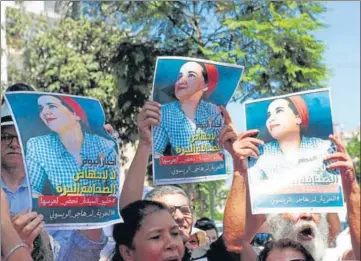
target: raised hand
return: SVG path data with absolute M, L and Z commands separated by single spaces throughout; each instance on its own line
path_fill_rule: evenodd
M 152 143 L 151 126 L 155 126 L 159 125 L 161 117 L 160 109 L 161 105 L 157 102 L 151 101 L 147 101 L 143 107 L 137 118 L 137 123 L 140 142 L 139 143 L 140 145 L 144 145 L 151 146 Z

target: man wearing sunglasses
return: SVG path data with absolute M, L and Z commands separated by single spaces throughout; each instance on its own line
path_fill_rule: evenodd
M 225 126 L 220 135 L 220 141 L 231 154 L 233 158 L 234 166 L 234 174 L 232 186 L 226 203 L 224 219 L 224 237 L 227 247 L 235 251 L 240 251 L 248 246 L 255 232 L 265 223 L 275 240 L 287 238 L 292 239 L 302 244 L 313 257 L 316 261 L 349 260 L 360 260 L 360 188 L 357 182 L 353 163 L 342 140 L 336 135 L 330 135 L 330 139 L 335 143 L 338 152 L 327 156 L 324 160 L 331 160 L 334 162 L 327 167 L 330 169 L 339 169 L 341 174 L 345 200 L 348 212 L 348 223 L 350 230 L 351 241 L 352 245 L 340 248 L 339 247 L 331 248 L 329 242 L 329 226 L 326 214 L 310 213 L 284 213 L 269 215 L 252 215 L 250 205 L 247 176 L 247 158 L 251 156 L 255 157 L 258 153 L 257 145 L 262 144 L 262 141 L 253 137 L 259 132 L 256 130 L 251 130 L 238 135 L 229 115 L 227 111 L 223 110 L 223 114 L 225 118 Z

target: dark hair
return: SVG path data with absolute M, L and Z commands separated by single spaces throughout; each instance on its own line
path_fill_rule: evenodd
M 199 229 L 206 231 L 207 230 L 212 230 L 212 229 L 216 230 L 217 235 L 218 237 L 218 231 L 214 222 L 214 221 L 206 217 L 201 217 L 203 218 L 198 219 L 195 224 L 194 226 Z
M 9 86 L 5 91 L 6 92 L 25 91 L 35 91 L 37 90 L 33 87 L 25 83 L 16 83 L 14 84 Z M 3 97 L 2 100 L 2 104 L 3 104 L 5 100 Z
M 54 259 L 49 236 L 46 231 L 42 231 L 35 239 L 33 243 L 33 249 L 31 253 L 32 259 L 35 261 L 53 261 Z
M 195 62 L 198 64 L 202 67 L 202 73 L 204 80 L 204 81 L 207 85 L 208 81 L 208 73 L 204 63 L 202 62 Z
M 283 249 L 290 248 L 298 251 L 302 253 L 306 261 L 315 261 L 314 259 L 308 251 L 299 243 L 293 240 L 286 238 L 285 239 L 281 239 L 277 241 L 272 241 L 268 242 L 264 248 L 260 253 L 257 258 L 257 261 L 266 261 L 267 258 L 270 252 L 274 249 Z
M 285 97 L 287 98 L 283 98 L 287 101 L 288 101 L 289 105 L 288 103 L 289 107 L 296 116 L 300 114 L 299 113 L 296 108 L 294 104 L 289 97 Z
M 167 207 L 161 203 L 154 201 L 144 200 L 141 200 L 131 203 L 121 210 L 121 215 L 125 223 L 119 223 L 114 225 L 113 232 L 113 237 L 116 243 L 115 248 L 113 252 L 112 261 L 124 261 L 120 253 L 119 248 L 120 245 L 124 245 L 131 249 L 134 249 L 133 240 L 136 233 L 140 228 L 142 224 L 145 217 L 152 213 L 159 211 L 168 211 Z
M 145 199 L 148 200 L 153 200 L 151 201 L 158 200 L 156 199 L 165 195 L 170 195 L 179 194 L 183 196 L 187 199 L 189 205 L 191 205 L 189 198 L 183 189 L 179 187 L 171 185 L 165 185 L 161 186 L 158 186 L 153 189 L 145 195 Z

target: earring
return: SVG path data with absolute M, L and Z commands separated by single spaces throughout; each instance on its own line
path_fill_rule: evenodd
M 299 125 L 303 122 L 302 121 L 299 117 L 296 122 L 297 122 L 298 126 Z

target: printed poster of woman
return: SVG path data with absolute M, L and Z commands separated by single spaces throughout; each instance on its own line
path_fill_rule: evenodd
M 257 213 L 286 212 L 302 209 L 302 211 L 327 211 L 336 209 L 343 206 L 343 200 L 340 177 L 338 171 L 328 171 L 326 166 L 330 163 L 323 160 L 325 156 L 335 152 L 335 146 L 328 138 L 333 132 L 330 98 L 329 89 L 323 89 L 251 101 L 245 104 L 246 125 L 248 130 L 253 129 L 259 129 L 258 138 L 264 141 L 264 145 L 258 147 L 259 151 L 258 158 L 249 158 L 248 173 L 253 212 Z
M 219 133 L 223 126 L 223 118 L 220 111 L 220 106 L 226 106 L 238 86 L 244 68 L 238 65 L 222 64 L 204 60 L 180 57 L 158 57 L 154 80 L 153 99 L 161 104 L 161 120 L 159 125 L 153 128 L 153 146 L 155 182 L 158 184 L 196 182 L 208 180 L 215 180 L 224 178 L 225 174 L 224 152 L 218 141 Z M 219 160 L 213 161 L 202 155 L 214 155 Z M 171 161 L 175 164 L 166 164 Z
M 118 144 L 104 129 L 104 113 L 99 102 L 94 99 L 49 93 L 16 93 L 7 95 L 7 100 L 12 110 L 20 136 L 27 173 L 31 186 L 33 210 L 43 214 L 47 225 L 51 224 L 68 223 L 72 226 L 77 222 L 79 227 L 83 223 L 98 223 L 101 219 L 92 217 L 98 212 L 98 216 L 107 215 L 102 217 L 102 222 L 120 218 L 116 202 L 119 198 L 119 167 Z M 69 209 L 74 212 L 79 211 L 77 218 L 58 218 Z M 107 201 L 112 201 L 112 208 L 104 207 L 100 199 Z M 47 207 L 57 205 L 57 208 Z

